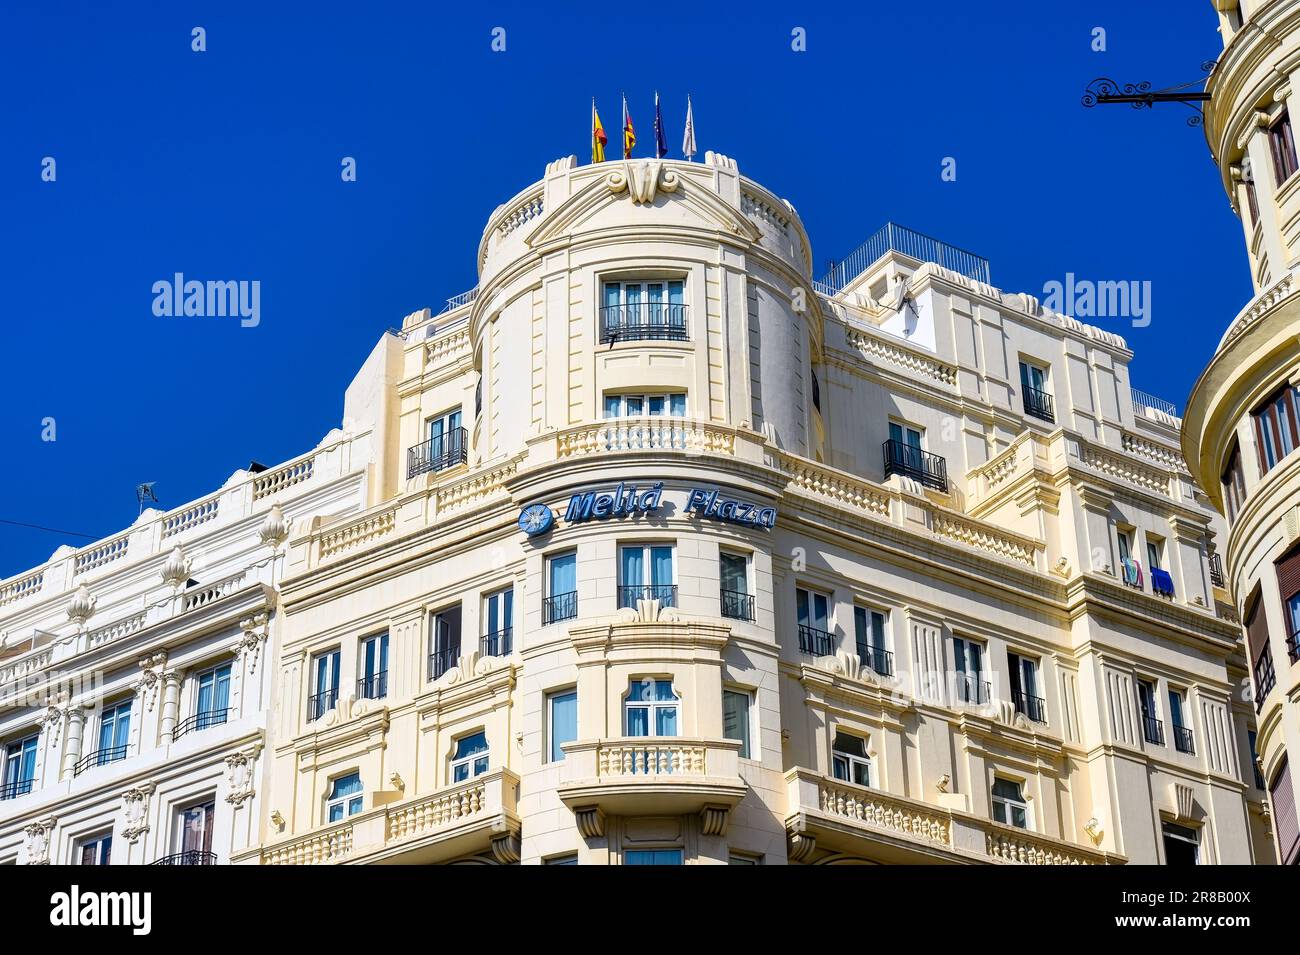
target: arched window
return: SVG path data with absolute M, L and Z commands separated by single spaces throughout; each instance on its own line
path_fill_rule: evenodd
M 359 773 L 353 772 L 333 779 L 326 806 L 326 822 L 336 822 L 363 811 L 363 788 Z
M 648 679 L 632 680 L 625 704 L 626 735 L 630 737 L 676 737 L 679 733 L 679 697 L 674 693 L 671 680 Z

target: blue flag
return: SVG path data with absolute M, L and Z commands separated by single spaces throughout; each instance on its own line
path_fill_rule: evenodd
M 654 125 L 656 149 L 656 158 L 665 158 L 668 154 L 668 148 L 665 136 L 659 101 L 659 96 L 656 90 L 655 97 L 655 110 Z

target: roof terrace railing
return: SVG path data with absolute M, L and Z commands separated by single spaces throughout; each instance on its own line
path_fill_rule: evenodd
M 814 285 L 822 286 L 817 290 L 829 289 L 837 293 L 868 269 L 872 264 L 892 250 L 922 262 L 931 262 L 980 282 L 990 284 L 990 268 L 988 259 L 889 221 L 876 233 L 843 259 L 832 264 L 828 274 Z

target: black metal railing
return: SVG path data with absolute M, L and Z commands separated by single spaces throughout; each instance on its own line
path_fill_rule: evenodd
M 833 639 L 830 633 L 810 626 L 800 624 L 798 630 L 799 648 L 801 652 L 816 656 L 830 656 L 833 652 Z
M 659 600 L 661 607 L 675 607 L 677 596 L 677 585 L 619 585 L 618 590 L 618 607 L 623 608 L 635 608 L 638 600 Z
M 1162 721 L 1157 718 L 1146 715 L 1142 716 L 1144 738 L 1147 742 L 1164 745 L 1165 741 L 1163 725 Z
M 467 430 L 461 426 L 408 449 L 408 478 L 427 472 L 438 471 L 467 462 Z
M 896 473 L 915 479 L 924 486 L 947 492 L 946 461 L 943 457 L 925 451 L 917 447 L 895 439 L 885 441 L 883 447 L 886 478 Z
M 357 684 L 357 698 L 362 699 L 370 699 L 374 700 L 386 698 L 387 694 L 387 670 L 360 677 Z
M 1035 722 L 1043 724 L 1047 723 L 1044 699 L 1027 693 L 1023 691 L 1015 691 L 1013 695 L 1014 699 L 1014 705 L 1016 712 L 1024 714 L 1027 718 Z
M 1180 752 L 1190 754 L 1195 754 L 1193 734 L 1191 729 L 1185 726 L 1175 724 L 1172 726 L 1175 748 Z
M 338 698 L 338 689 L 330 689 L 308 696 L 308 722 L 322 718 L 324 714 L 337 706 Z
M 507 627 L 481 637 L 481 655 L 494 657 L 510 655 L 513 651 L 513 643 L 512 628 Z
M 217 865 L 217 856 L 213 852 L 201 850 L 186 850 L 156 859 L 151 865 Z
M 1264 650 L 1254 664 L 1254 670 L 1256 693 L 1256 706 L 1257 714 L 1262 708 L 1264 701 L 1276 684 L 1276 675 L 1270 647 L 1265 646 Z
M 990 702 L 991 696 L 991 686 L 989 682 L 979 680 L 972 676 L 958 673 L 955 685 L 955 695 L 959 701 L 971 704 L 984 705 Z
M 0 801 L 11 799 L 28 794 L 33 790 L 34 778 L 27 778 L 25 779 L 18 779 L 9 781 L 0 786 Z
M 73 768 L 74 778 L 91 767 L 106 765 L 124 759 L 127 754 L 128 748 L 127 744 L 115 747 L 103 748 L 92 752 L 78 761 Z
M 572 591 L 543 598 L 543 624 L 549 624 L 577 617 L 577 591 Z
M 187 733 L 193 731 L 199 731 L 213 726 L 225 724 L 231 711 L 227 708 L 203 711 L 195 714 L 178 724 L 173 733 L 173 741 L 178 740 Z
M 881 676 L 892 676 L 894 672 L 892 653 L 882 648 L 867 645 L 858 647 L 860 663 L 868 667 Z
M 446 645 L 430 654 L 429 663 L 430 679 L 436 680 L 449 670 L 456 665 L 461 655 L 461 650 L 459 639 L 455 643 Z
M 722 616 L 726 618 L 753 621 L 755 617 L 755 610 L 754 595 L 741 591 L 732 591 L 724 589 L 720 591 L 721 610 Z
M 1217 553 L 1209 555 L 1209 566 L 1210 578 L 1213 586 L 1223 588 L 1225 587 L 1225 579 L 1223 571 L 1221 555 Z
M 1290 662 L 1295 663 L 1300 657 L 1300 627 L 1288 635 L 1286 645 Z
M 1054 413 L 1053 398 L 1049 393 L 1030 387 L 1025 387 L 1023 395 L 1023 405 L 1025 413 L 1048 422 L 1054 422 Z
M 687 340 L 687 306 L 683 304 L 641 302 L 601 307 L 600 317 L 600 343 L 634 340 Z

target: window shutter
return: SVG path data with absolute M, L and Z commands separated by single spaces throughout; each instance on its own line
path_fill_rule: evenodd
M 1266 617 L 1263 611 L 1263 602 L 1262 597 L 1257 597 L 1247 617 L 1246 624 L 1248 642 L 1250 653 L 1250 663 L 1256 663 L 1268 644 L 1268 634 Z
M 1293 790 L 1287 761 L 1284 760 L 1276 775 L 1270 790 L 1273 812 L 1283 864 L 1294 863 L 1300 841 L 1300 824 L 1297 820 Z
M 1300 545 L 1298 545 L 1276 562 L 1277 574 L 1281 599 L 1285 603 L 1300 590 Z

